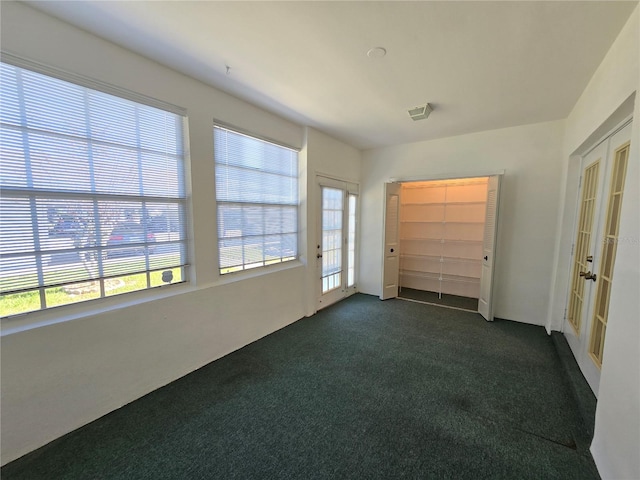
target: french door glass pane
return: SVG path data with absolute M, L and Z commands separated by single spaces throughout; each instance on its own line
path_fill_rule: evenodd
M 603 261 L 603 267 L 598 278 L 595 308 L 591 333 L 589 352 L 597 366 L 601 368 L 607 322 L 613 272 L 618 239 L 619 220 L 629 146 L 628 145 L 617 151 L 613 167 L 612 180 L 609 193 L 609 206 L 607 212 L 604 241 L 602 246 L 601 257 Z
M 572 287 L 570 294 L 568 317 L 569 322 L 572 326 L 576 333 L 580 332 L 585 283 L 579 272 L 586 272 L 589 267 L 587 264 L 587 257 L 590 247 L 594 211 L 594 207 L 596 200 L 596 189 L 598 178 L 600 161 L 596 161 L 585 170 L 584 186 L 583 188 L 581 206 L 576 244 L 576 252 L 574 260 Z
M 344 201 L 343 190 L 326 187 L 322 187 L 322 280 L 323 278 L 322 287 L 323 293 L 341 287 L 342 281 L 342 246 L 343 228 L 342 221 L 343 217 Z

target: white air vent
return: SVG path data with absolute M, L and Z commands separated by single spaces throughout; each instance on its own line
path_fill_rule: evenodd
M 419 120 L 426 119 L 433 110 L 429 103 L 409 109 L 408 112 L 411 118 L 415 121 Z

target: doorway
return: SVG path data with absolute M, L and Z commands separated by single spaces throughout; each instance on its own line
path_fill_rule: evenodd
M 318 230 L 319 234 L 317 245 L 317 269 L 319 274 L 317 310 L 322 309 L 356 292 L 356 258 L 358 191 L 358 184 L 318 176 L 321 211 Z
M 582 159 L 580 183 L 578 195 L 578 213 L 572 250 L 571 272 L 564 327 L 563 331 L 580 369 L 597 398 L 604 352 L 611 286 L 618 239 L 619 219 L 623 196 L 632 127 L 631 121 L 627 121 L 606 138 L 594 146 Z
M 488 320 L 493 320 L 492 291 L 499 188 L 501 175 L 422 181 L 406 181 L 386 185 L 385 226 L 385 247 L 383 271 L 383 299 L 396 297 L 479 312 Z M 398 230 L 394 227 L 397 220 Z
M 481 265 L 488 177 L 467 179 L 417 182 L 406 182 L 401 185 L 399 297 L 419 300 L 477 311 L 480 289 Z

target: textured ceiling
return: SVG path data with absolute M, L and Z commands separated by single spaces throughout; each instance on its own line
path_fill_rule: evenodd
M 360 148 L 370 148 L 563 118 L 567 116 L 637 3 L 608 1 L 528 2 L 196 2 L 185 1 L 67 2 L 27 2 L 41 10 L 294 121 L 315 127 Z M 406 109 L 429 101 L 435 110 L 427 120 L 412 122 Z M 389 53 L 383 58 L 368 58 L 365 52 L 380 45 Z

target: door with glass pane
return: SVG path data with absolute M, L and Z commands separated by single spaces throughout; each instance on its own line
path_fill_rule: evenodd
M 626 167 L 630 145 L 631 123 L 601 143 L 584 157 L 575 241 L 566 318 L 565 334 L 582 372 L 597 397 L 599 388 L 600 372 L 603 361 L 610 295 L 617 242 L 617 235 L 625 181 Z
M 356 226 L 358 194 L 356 185 L 325 178 L 319 179 L 321 209 L 317 252 L 319 279 L 319 287 L 318 310 L 356 292 Z

